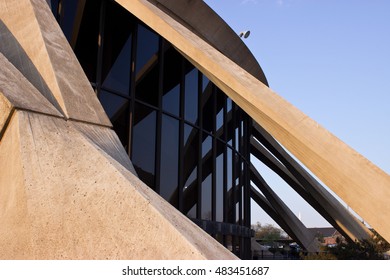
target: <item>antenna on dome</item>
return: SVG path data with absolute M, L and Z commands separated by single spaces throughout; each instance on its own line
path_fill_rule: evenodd
M 240 32 L 239 37 L 241 37 L 248 38 L 250 34 L 250 31 L 248 30 L 246 31 L 244 31 Z

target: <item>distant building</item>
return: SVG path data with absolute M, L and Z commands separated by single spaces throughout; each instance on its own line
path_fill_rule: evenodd
M 337 230 L 332 227 L 322 227 L 320 228 L 309 228 L 310 231 L 317 237 L 320 242 L 322 246 L 331 247 L 335 246 L 339 243 L 345 241 L 345 239 Z

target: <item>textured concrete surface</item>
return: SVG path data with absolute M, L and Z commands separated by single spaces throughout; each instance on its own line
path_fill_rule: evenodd
M 237 259 L 236 257 L 139 180 L 118 138 L 109 127 L 110 123 L 52 15 L 45 0 L 0 0 L 0 11 L 0 159 L 0 259 Z
M 112 158 L 118 162 L 131 172 L 136 175 L 136 172 L 123 146 L 115 132 L 111 129 L 105 127 L 87 124 L 79 122 L 74 122 L 73 124 L 76 129 L 93 145 L 94 145 L 104 153 Z
M 0 50 L 7 58 L 62 114 L 68 118 L 108 126 L 112 126 L 75 56 L 60 28 L 56 22 L 46 2 L 41 0 L 1 0 L 0 5 L 0 29 L 1 39 Z
M 278 174 L 283 179 L 305 200 L 335 228 L 347 238 L 353 240 L 366 239 L 372 234 L 366 226 L 353 215 L 332 195 L 300 165 L 265 131 L 259 125 L 254 125 L 254 129 L 252 130 L 253 136 L 251 140 L 251 147 L 252 155 L 259 159 L 261 158 L 264 163 Z M 272 151 L 274 155 L 270 155 L 269 151 Z M 257 141 L 261 140 L 262 145 Z
M 219 51 L 228 57 L 241 67 L 247 71 L 265 84 L 267 84 L 266 78 L 259 64 L 241 38 L 237 36 L 237 33 L 226 24 L 212 9 L 205 4 L 203 0 L 181 0 L 179 5 L 177 1 L 165 0 L 147 0 L 156 5 L 161 9 L 180 22 Z
M 182 24 L 146 0 L 115 0 L 173 44 L 192 63 L 205 74 L 236 103 L 307 167 L 354 210 L 358 214 L 381 234 L 386 239 L 390 242 L 390 220 L 386 218 L 390 213 L 390 176 L 365 158 L 291 104 L 278 95 L 250 74 L 214 48 Z
M 0 147 L 0 225 L 0 259 L 237 259 L 233 255 L 144 184 L 132 173 L 110 156 L 104 153 L 82 135 L 72 122 L 30 112 L 16 111 L 3 137 Z M 15 155 L 9 159 L 10 152 Z
M 0 65 L 1 69 L 0 74 L 0 95 L 2 95 L 13 108 L 23 109 L 42 113 L 58 117 L 63 117 L 63 115 L 40 93 L 4 56 L 0 52 Z

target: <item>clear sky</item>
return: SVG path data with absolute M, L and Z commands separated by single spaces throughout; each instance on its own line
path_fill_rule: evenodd
M 267 78 L 271 88 L 386 172 L 390 174 L 390 1 L 386 0 L 205 0 L 237 33 L 250 29 L 251 35 L 244 41 L 259 62 Z M 327 222 L 317 214 L 285 184 L 259 163 L 259 168 L 275 191 L 279 194 L 306 226 L 311 227 L 328 226 Z M 273 223 L 260 208 L 252 206 L 252 222 Z

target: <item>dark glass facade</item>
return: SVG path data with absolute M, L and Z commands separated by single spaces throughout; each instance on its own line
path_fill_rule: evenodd
M 249 143 L 252 121 L 240 108 L 178 52 L 172 45 L 150 29 L 114 1 L 104 0 L 75 1 L 70 0 L 52 1 L 52 9 L 113 125 L 139 176 L 145 183 L 234 253 L 242 258 L 250 258 L 250 212 Z

